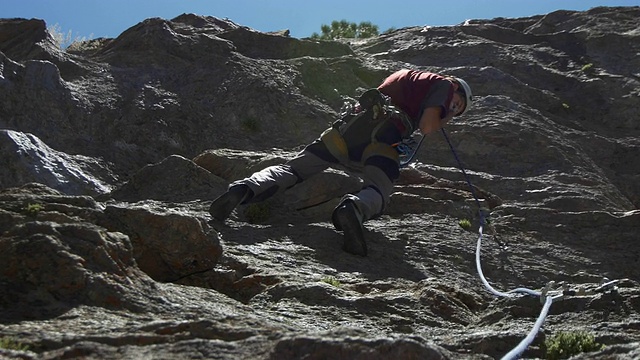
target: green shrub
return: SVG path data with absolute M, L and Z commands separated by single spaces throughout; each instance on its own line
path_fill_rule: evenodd
M 0 338 L 0 348 L 3 349 L 10 350 L 27 351 L 29 350 L 29 346 L 21 343 L 10 337 L 4 337 Z
M 34 203 L 30 203 L 24 208 L 24 212 L 29 216 L 32 217 L 36 217 L 39 212 L 43 210 L 44 206 L 42 204 Z
M 470 230 L 472 225 L 471 222 L 467 219 L 463 219 L 458 222 L 459 226 L 460 226 L 465 230 Z
M 314 32 L 311 36 L 312 39 L 327 40 L 331 40 L 347 38 L 371 38 L 379 35 L 379 27 L 367 21 L 360 22 L 359 24 L 345 20 L 336 21 L 332 21 L 331 25 L 321 24 L 321 34 L 319 34 Z
M 585 332 L 561 332 L 545 341 L 546 353 L 546 358 L 551 360 L 564 359 L 585 352 L 599 351 L 603 349 L 604 345 L 597 343 L 594 336 Z
M 340 287 L 341 285 L 340 281 L 333 277 L 326 277 L 322 279 L 321 280 L 321 281 L 326 283 L 335 287 Z

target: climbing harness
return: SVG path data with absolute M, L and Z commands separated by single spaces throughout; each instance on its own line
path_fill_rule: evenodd
M 547 284 L 541 292 L 526 288 L 518 288 L 505 292 L 498 291 L 491 286 L 485 277 L 482 270 L 480 258 L 483 235 L 483 229 L 488 223 L 485 213 L 476 194 L 473 186 L 444 128 L 441 128 L 442 132 L 463 174 L 478 207 L 480 221 L 479 232 L 476 249 L 475 258 L 477 271 L 482 282 L 486 289 L 493 294 L 500 297 L 507 297 L 512 298 L 520 296 L 529 295 L 539 297 L 543 305 L 541 312 L 527 336 L 514 348 L 501 358 L 504 360 L 509 359 L 516 359 L 522 354 L 533 341 L 539 331 L 547 316 L 551 305 L 553 301 L 560 300 L 567 296 L 583 296 L 607 292 L 617 292 L 617 285 L 620 280 L 611 280 L 604 278 L 602 283 L 594 289 L 588 291 L 583 289 L 573 290 L 566 286 L 561 290 L 551 290 L 555 284 L 553 281 Z
M 346 97 L 339 114 L 339 118 L 320 137 L 321 141 L 325 144 L 329 152 L 344 165 L 350 168 L 360 169 L 369 157 L 377 156 L 390 159 L 398 164 L 402 164 L 400 160 L 401 155 L 394 146 L 382 141 L 383 135 L 388 127 L 395 127 L 399 132 L 401 137 L 405 138 L 414 132 L 413 123 L 406 114 L 391 104 L 391 99 L 376 89 L 370 89 L 363 93 L 357 101 L 351 98 Z

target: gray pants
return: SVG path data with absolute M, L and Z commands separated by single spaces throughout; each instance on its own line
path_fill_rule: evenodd
M 329 153 L 321 142 L 315 142 L 284 164 L 268 167 L 244 179 L 233 182 L 230 186 L 245 184 L 253 191 L 253 197 L 244 202 L 251 202 L 260 201 L 281 192 L 338 163 L 336 159 Z M 357 194 L 346 194 L 341 201 L 353 201 L 360 212 L 359 216 L 362 222 L 376 217 L 380 215 L 388 203 L 393 189 L 393 182 L 389 175 L 378 165 L 365 163 L 361 173 L 364 183 L 363 187 Z

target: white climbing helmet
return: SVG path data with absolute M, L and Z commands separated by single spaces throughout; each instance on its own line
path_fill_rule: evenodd
M 453 77 L 456 82 L 461 86 L 461 90 L 459 87 L 458 91 L 462 90 L 465 96 L 465 103 L 466 105 L 464 109 L 460 115 L 461 115 L 468 111 L 470 108 L 472 104 L 472 92 L 470 87 L 467 82 L 462 79 L 457 77 Z

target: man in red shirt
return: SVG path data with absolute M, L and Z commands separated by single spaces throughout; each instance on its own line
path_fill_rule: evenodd
M 239 204 L 262 201 L 301 182 L 333 165 L 342 165 L 360 170 L 364 183 L 363 188 L 357 193 L 344 195 L 339 204 L 333 211 L 332 220 L 336 229 L 344 233 L 344 250 L 350 253 L 363 256 L 368 255 L 363 225 L 365 221 L 381 215 L 390 198 L 393 188 L 393 183 L 399 176 L 400 165 L 398 153 L 393 146 L 417 131 L 426 134 L 439 130 L 455 116 L 463 115 L 472 105 L 472 94 L 469 85 L 460 78 L 413 70 L 400 70 L 388 76 L 378 88 L 365 92 L 360 98 L 358 104 L 295 157 L 284 164 L 269 167 L 230 184 L 228 191 L 214 200 L 210 208 L 211 216 L 217 220 L 225 220 Z

